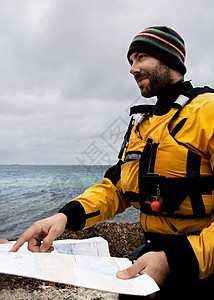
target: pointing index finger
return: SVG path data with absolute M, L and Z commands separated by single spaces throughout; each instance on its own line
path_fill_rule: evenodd
M 35 231 L 32 226 L 24 232 L 18 239 L 11 249 L 10 250 L 9 252 L 17 252 L 23 244 L 27 241 L 34 235 Z

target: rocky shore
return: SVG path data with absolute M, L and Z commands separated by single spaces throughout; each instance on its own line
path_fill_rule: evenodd
M 0 300 L 38 300 L 55 299 L 60 300 L 65 299 L 74 300 L 72 299 L 85 300 L 100 300 L 104 299 L 113 300 L 117 300 L 117 295 L 112 293 L 105 292 L 66 285 L 62 284 L 47 282 L 39 280 L 9 275 L 0 274 Z M 58 239 L 83 239 L 93 237 L 100 236 L 107 240 L 109 244 L 109 248 L 111 256 L 120 257 L 125 257 L 132 251 L 144 242 L 144 235 L 140 223 L 124 223 L 102 222 L 82 231 L 78 232 L 65 231 Z

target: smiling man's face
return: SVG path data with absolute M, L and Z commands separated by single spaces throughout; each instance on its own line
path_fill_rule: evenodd
M 171 75 L 171 69 L 163 63 L 157 59 L 147 54 L 138 52 L 135 52 L 130 55 L 129 60 L 131 67 L 130 72 L 134 77 L 141 91 L 142 96 L 149 98 L 155 96 L 161 88 L 170 85 L 174 83 L 174 81 Z

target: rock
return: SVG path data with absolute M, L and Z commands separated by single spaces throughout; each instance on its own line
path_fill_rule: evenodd
M 39 290 L 35 290 L 31 292 L 28 290 L 22 288 L 18 288 L 14 290 L 12 289 L 4 289 L 0 290 L 0 299 L 3 300 L 47 300 L 51 299 L 64 300 L 64 299 L 71 300 L 107 300 L 105 299 L 112 300 L 117 300 L 117 294 L 87 289 L 78 287 L 62 288 L 58 289 L 50 286 L 46 286 Z
M 93 300 L 104 299 L 114 300 L 118 299 L 116 294 L 82 288 L 56 283 L 46 282 L 41 280 L 1 274 L 0 277 L 0 299 L 8 300 L 17 299 L 22 300 L 29 299 L 27 300 L 36 299 L 56 299 L 60 300 L 63 299 L 76 299 L 80 300 L 87 299 Z M 125 257 L 132 251 L 144 242 L 144 234 L 142 229 L 140 223 L 125 223 L 101 222 L 85 230 L 77 232 L 67 230 L 57 239 L 82 239 L 100 236 L 107 240 L 109 244 L 109 248 L 111 256 L 121 257 Z
M 123 223 L 105 222 L 101 222 L 91 227 L 79 232 L 74 232 L 67 230 L 57 239 L 83 239 L 93 237 L 100 236 L 107 240 L 109 244 L 109 248 L 111 256 L 120 257 L 125 257 L 144 242 L 144 234 L 140 223 Z

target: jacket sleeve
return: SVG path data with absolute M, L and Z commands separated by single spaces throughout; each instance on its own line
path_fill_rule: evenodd
M 68 219 L 66 228 L 73 230 L 81 230 L 89 227 L 101 221 L 114 217 L 116 214 L 121 213 L 131 205 L 123 198 L 120 187 L 121 160 L 116 165 L 107 170 L 105 174 L 104 178 L 101 183 L 93 186 L 88 189 L 82 194 L 77 197 L 66 204 L 59 212 L 64 213 Z

